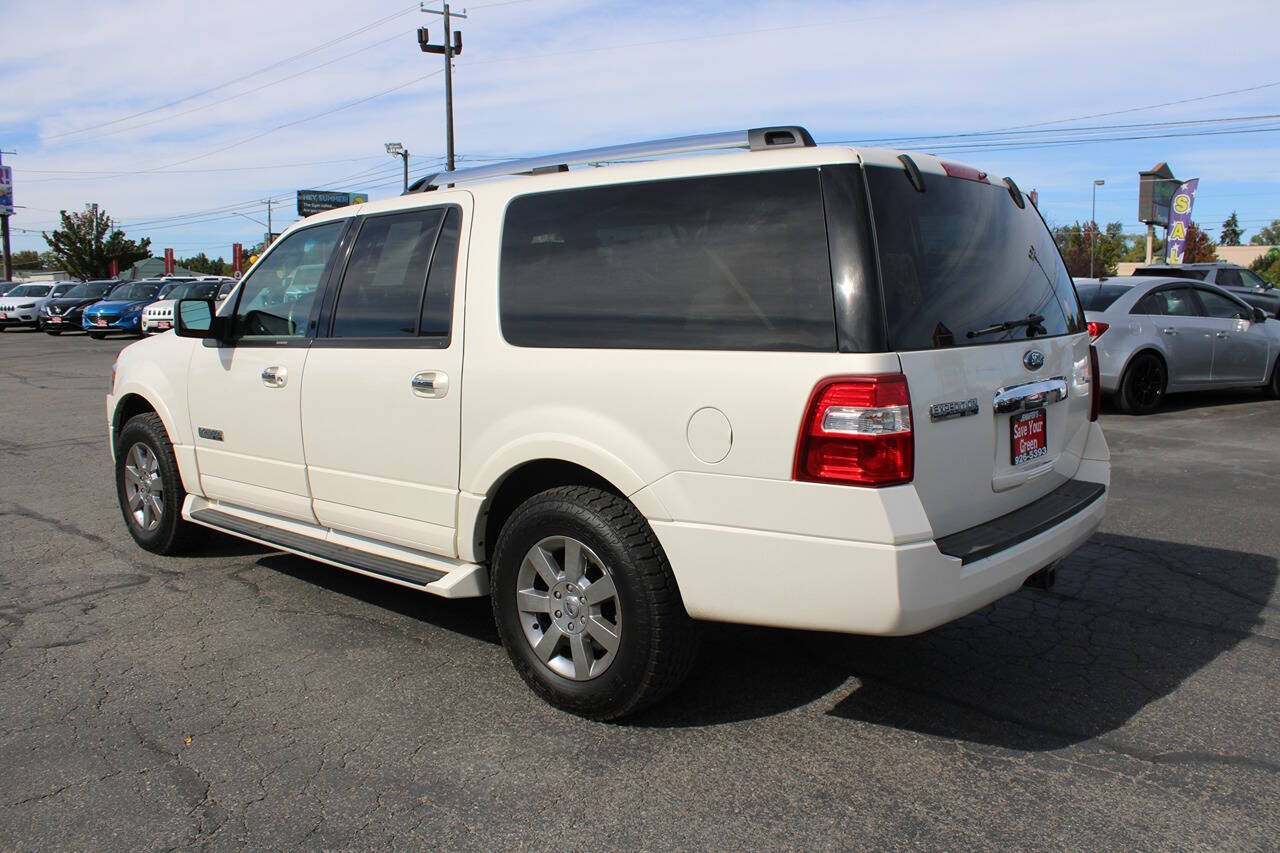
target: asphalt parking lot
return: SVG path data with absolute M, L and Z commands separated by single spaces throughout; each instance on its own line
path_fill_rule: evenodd
M 132 545 L 114 499 L 103 403 L 114 355 L 128 341 L 5 331 L 0 349 L 0 848 L 326 847 L 439 846 L 476 848 L 1003 847 L 1274 849 L 1280 828 L 1280 403 L 1249 392 L 1174 397 L 1168 410 L 1150 418 L 1103 415 L 1114 464 L 1109 514 L 1100 533 L 1065 563 L 1053 591 L 1025 590 L 945 628 L 914 638 L 876 639 L 709 625 L 694 676 L 668 703 L 625 725 L 592 724 L 554 711 L 529 694 L 497 642 L 486 601 L 442 601 L 231 539 L 217 539 L 196 557 L 160 559 Z

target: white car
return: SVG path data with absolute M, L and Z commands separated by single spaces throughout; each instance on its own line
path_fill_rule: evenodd
M 13 287 L 4 297 L 0 297 L 0 331 L 9 328 L 28 327 L 37 328 L 41 327 L 41 308 L 52 299 L 62 296 L 80 283 L 75 281 L 59 281 L 24 284 Z
M 678 685 L 695 655 L 695 619 L 879 635 L 913 634 L 956 619 L 1038 580 L 1093 534 L 1103 517 L 1110 472 L 1108 448 L 1097 420 L 1097 372 L 1080 304 L 1047 227 L 1014 182 L 926 155 L 815 145 L 803 128 L 779 127 L 598 149 L 445 173 L 396 198 L 325 212 L 298 223 L 273 244 L 217 313 L 210 301 L 181 300 L 174 334 L 137 342 L 120 353 L 106 407 L 120 508 L 138 545 L 164 555 L 188 546 L 201 525 L 440 597 L 491 596 L 500 635 L 518 672 L 547 701 L 588 718 L 620 718 L 656 701 Z M 578 169 L 572 166 L 631 159 L 647 162 Z
M 167 292 L 162 291 L 162 298 L 143 309 L 141 321 L 141 331 L 145 334 L 154 334 L 172 329 L 174 307 L 178 300 L 185 298 L 214 299 L 222 283 L 222 279 L 189 281 L 180 283 Z

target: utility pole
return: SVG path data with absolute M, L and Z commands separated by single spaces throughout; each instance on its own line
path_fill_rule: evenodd
M 8 202 L 0 210 L 0 242 L 2 242 L 2 264 L 3 280 L 8 281 L 12 280 L 13 271 L 12 262 L 9 223 L 9 217 L 12 213 L 12 209 L 9 205 L 12 201 L 12 185 L 9 170 L 0 169 L 0 183 L 8 183 L 8 190 L 0 193 Z M 5 153 L 17 154 L 13 151 L 0 151 L 0 155 Z M 0 157 L 0 166 L 3 166 L 2 157 Z
M 269 198 L 264 202 L 267 206 L 267 235 L 264 244 L 264 253 L 273 241 L 272 214 L 272 199 Z
M 424 52 L 444 55 L 444 66 L 446 126 L 446 171 L 453 171 L 455 167 L 453 121 L 451 71 L 452 58 L 462 53 L 462 33 L 451 31 L 451 17 L 466 19 L 466 13 L 452 13 L 448 2 L 444 2 L 441 10 L 427 9 L 425 4 L 420 4 L 420 12 L 443 16 L 444 34 L 443 44 L 439 45 L 431 45 L 428 30 L 424 27 L 418 29 L 417 36 L 420 49 Z

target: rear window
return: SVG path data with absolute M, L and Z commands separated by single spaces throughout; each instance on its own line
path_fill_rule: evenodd
M 627 184 L 528 195 L 514 199 L 508 207 L 502 240 L 500 310 L 503 335 L 512 345 L 533 347 L 835 351 L 836 341 L 833 294 L 819 175 L 815 168 Z
M 1131 290 L 1131 286 L 1119 285 L 1097 285 L 1093 286 L 1085 286 L 1078 289 L 1079 299 L 1085 311 L 1104 311 L 1108 308 L 1121 296 Z
M 1198 280 L 1202 281 L 1206 279 L 1208 271 L 1203 269 L 1188 269 L 1175 266 L 1158 266 L 1135 269 L 1131 275 L 1147 277 L 1174 277 Z
M 984 344 L 1082 331 L 1084 320 L 1072 283 L 1047 227 L 1031 204 L 1019 209 L 1003 183 L 992 184 L 932 174 L 923 175 L 925 192 L 916 191 L 903 168 L 866 167 L 880 261 L 890 348 L 901 351 Z M 1021 326 L 1001 331 L 988 331 L 999 323 L 1026 319 L 1031 313 L 1044 317 L 1037 328 Z

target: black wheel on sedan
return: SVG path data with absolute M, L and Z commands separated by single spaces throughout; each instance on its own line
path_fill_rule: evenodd
M 1167 372 L 1163 361 L 1152 352 L 1143 352 L 1136 356 L 1125 371 L 1116 400 L 1118 409 L 1129 414 L 1144 415 L 1154 413 L 1162 405 L 1167 385 Z
M 686 613 L 667 559 L 647 522 L 628 500 L 587 486 L 565 486 L 536 494 L 515 510 L 500 532 L 492 563 L 492 603 L 499 634 L 518 672 L 533 691 L 558 708 L 592 719 L 615 719 L 637 712 L 664 697 L 680 683 L 691 666 L 696 648 L 695 627 Z
M 1280 359 L 1279 357 L 1272 369 L 1270 380 L 1266 387 L 1266 389 L 1270 396 L 1275 399 L 1280 399 Z
M 202 537 L 204 529 L 181 518 L 181 509 L 186 496 L 172 447 L 161 419 L 154 412 L 134 416 L 121 430 L 116 446 L 116 482 L 119 504 L 131 536 L 140 547 L 158 554 L 184 553 Z

